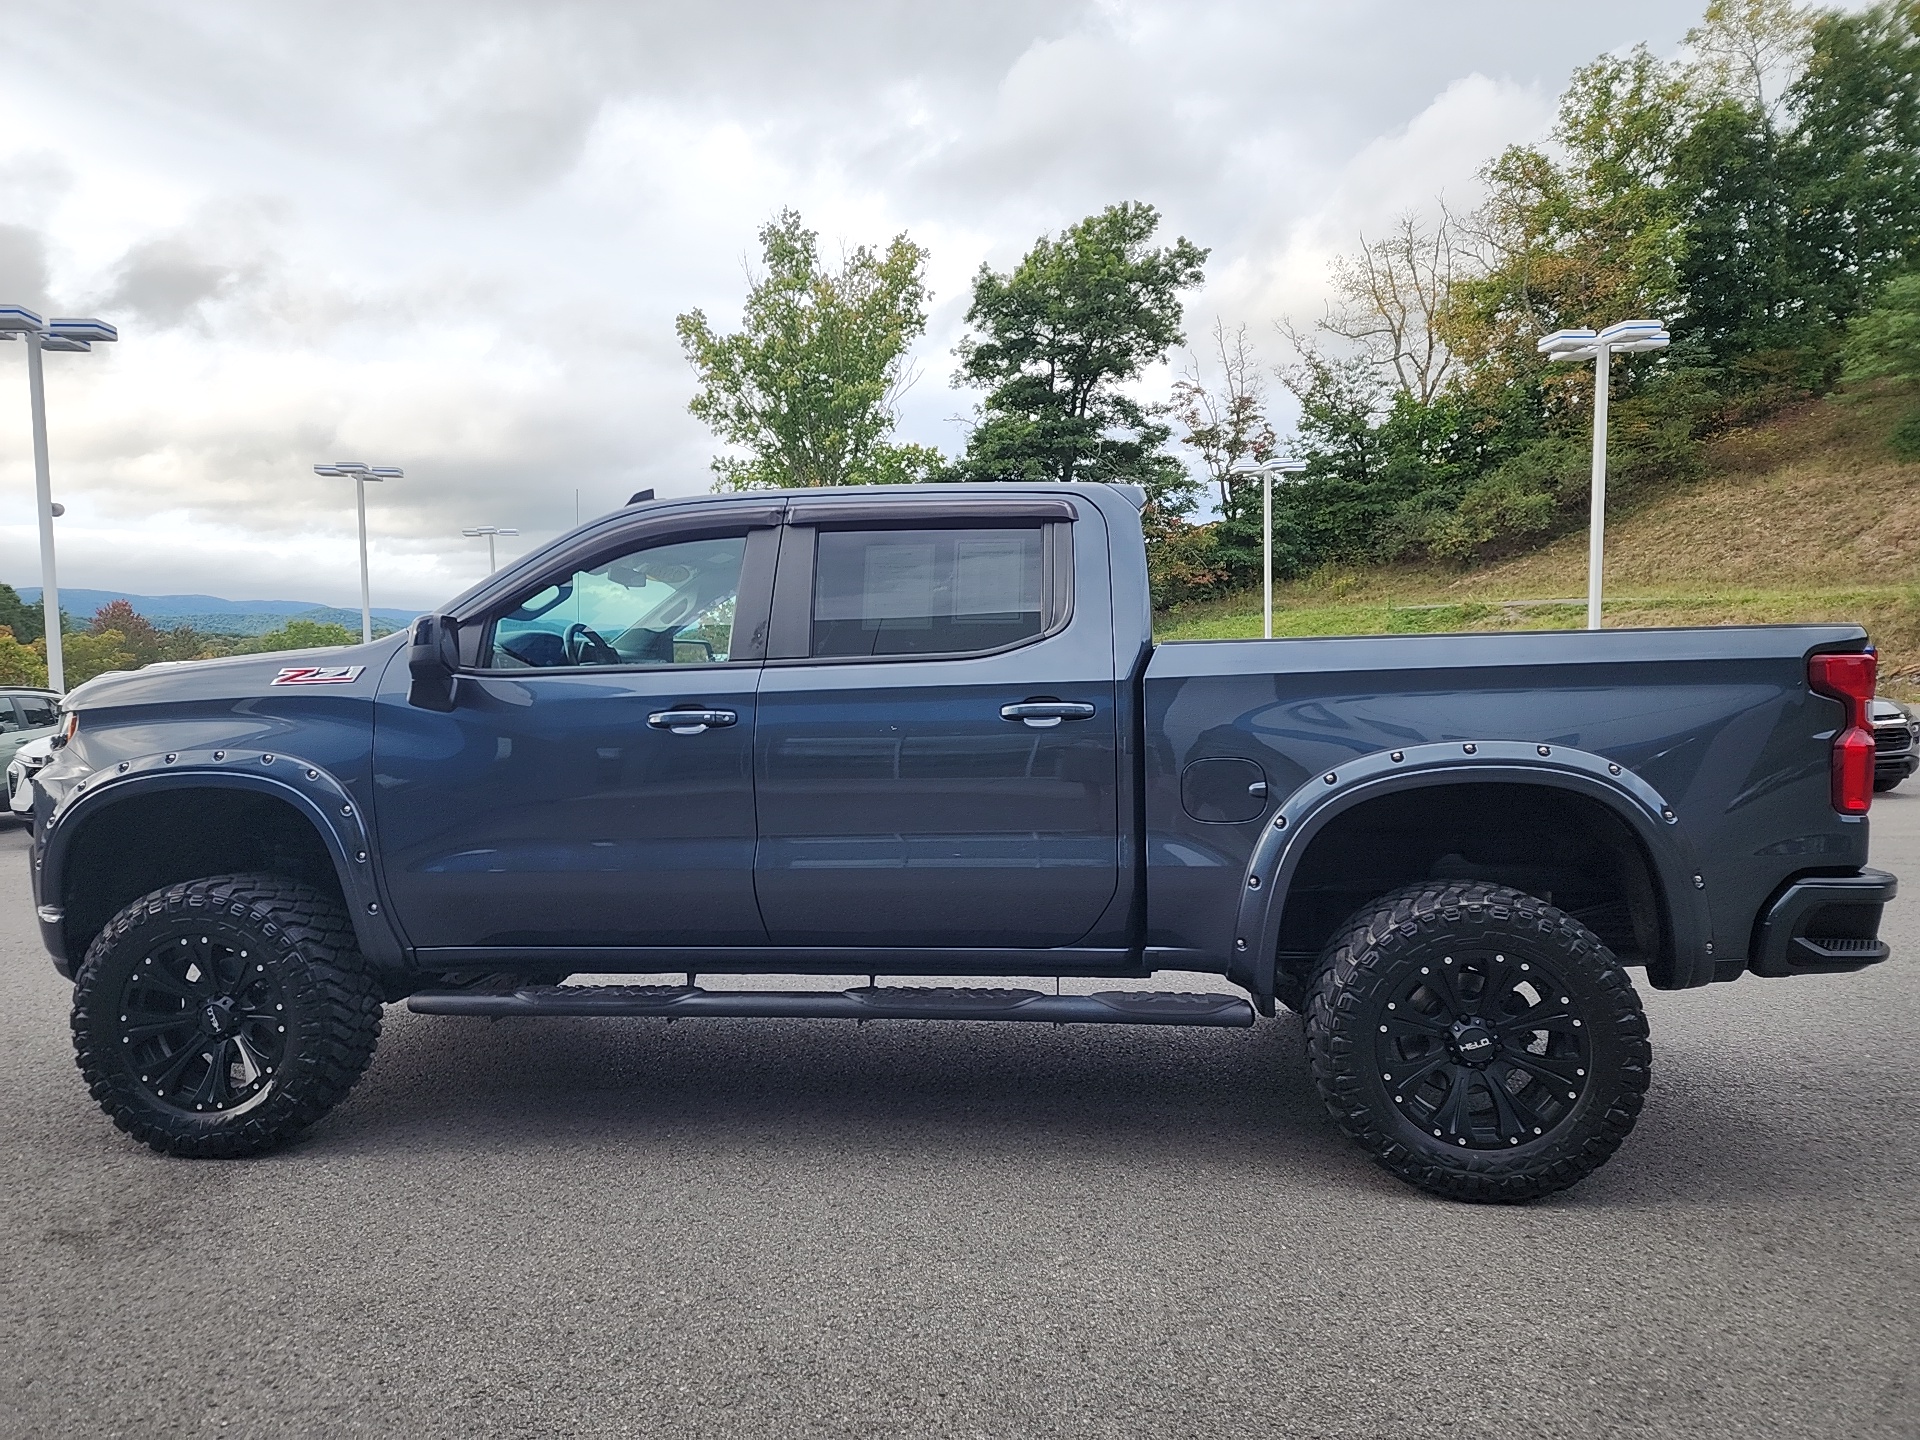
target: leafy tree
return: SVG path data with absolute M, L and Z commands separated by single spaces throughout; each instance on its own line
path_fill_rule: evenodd
M 1845 378 L 1851 381 L 1887 381 L 1907 385 L 1920 384 L 1920 273 L 1908 273 L 1897 277 L 1884 287 L 1874 307 L 1855 316 L 1849 326 L 1845 349 Z M 1896 428 L 1892 437 L 1893 447 L 1905 458 L 1920 459 L 1920 407 L 1914 407 Z
M 233 654 L 253 654 L 302 649 L 343 646 L 359 642 L 358 634 L 338 624 L 296 618 L 289 620 L 279 629 L 248 638 L 233 647 Z
M 1058 238 L 1043 235 L 1010 274 L 1000 274 L 983 264 L 975 279 L 967 321 L 974 331 L 960 345 L 961 381 L 987 390 L 961 466 L 967 478 L 994 480 L 1119 481 L 1145 485 L 1153 509 L 1175 517 L 1190 507 L 1197 487 L 1178 460 L 1163 451 L 1172 430 L 1123 388 L 1182 341 L 1180 292 L 1201 283 L 1207 251 L 1182 238 L 1163 248 L 1151 246 L 1161 218 L 1151 204 L 1116 204 L 1067 228 Z
M 29 643 L 22 643 L 8 626 L 0 623 L 0 683 L 33 687 L 44 687 L 49 683 L 44 642 L 38 638 Z
M 125 599 L 112 600 L 96 612 L 86 629 L 95 636 L 116 634 L 124 649 L 135 658 L 136 664 L 143 665 L 161 659 L 163 645 L 161 633 Z
M 125 636 L 111 629 L 98 631 L 90 629 L 66 634 L 62 640 L 65 679 L 70 688 L 104 673 L 138 669 L 142 663 L 134 652 Z
M 1796 118 L 1796 182 L 1793 265 L 1802 274 L 1808 312 L 1813 319 L 1847 320 L 1891 276 L 1920 263 L 1920 0 L 1885 0 L 1861 12 L 1825 11 L 1814 18 L 1807 69 L 1788 93 Z
M 0 583 L 0 622 L 19 643 L 29 643 L 43 638 L 45 629 L 43 609 L 37 604 L 30 605 L 21 599 L 12 586 Z
M 1562 100 L 1553 136 L 1556 154 L 1536 147 L 1511 147 L 1484 170 L 1490 196 L 1472 224 L 1488 260 L 1480 274 L 1462 276 L 1453 284 L 1443 332 L 1452 350 L 1470 369 L 1469 383 L 1484 389 L 1541 384 L 1550 405 L 1578 404 L 1578 381 L 1569 374 L 1551 375 L 1533 352 L 1538 336 L 1566 326 L 1598 326 L 1633 317 L 1671 318 L 1681 307 L 1680 259 L 1684 250 L 1683 220 L 1667 183 L 1682 130 L 1685 77 L 1640 47 L 1625 56 L 1605 56 L 1576 72 Z
M 895 401 L 911 380 L 906 348 L 925 328 L 925 251 L 901 234 L 881 253 L 862 245 L 846 255 L 838 271 L 829 271 L 819 260 L 817 235 L 790 209 L 759 231 L 765 272 L 752 277 L 740 332 L 721 335 L 698 308 L 676 317 L 676 333 L 699 378 L 699 390 L 688 408 L 724 441 L 749 452 L 712 461 L 720 489 L 863 484 L 922 477 L 938 467 L 938 455 L 921 447 L 896 448 L 886 443 L 895 421 Z

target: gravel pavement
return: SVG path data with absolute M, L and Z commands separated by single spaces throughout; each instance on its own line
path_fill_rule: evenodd
M 1517 1209 L 1448 1204 L 1408 1189 L 1349 1148 L 1313 1097 L 1297 1023 L 1286 1015 L 1248 1031 L 771 1021 L 470 1020 L 414 1016 L 393 1006 L 374 1066 L 347 1102 L 291 1149 L 245 1163 L 169 1161 L 120 1136 L 86 1097 L 67 1042 L 68 990 L 38 949 L 27 892 L 25 836 L 0 833 L 0 1433 L 12 1435 L 1461 1436 L 1912 1437 L 1920 1433 L 1920 1224 L 1920 781 L 1875 803 L 1875 862 L 1908 880 L 1886 923 L 1896 959 L 1863 974 L 1646 994 L 1655 1043 L 1655 1086 L 1636 1132 L 1608 1166 L 1573 1191 Z

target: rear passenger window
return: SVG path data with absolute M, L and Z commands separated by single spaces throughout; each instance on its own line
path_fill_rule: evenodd
M 816 657 L 976 653 L 1002 648 L 1040 635 L 1045 630 L 1044 526 L 960 529 L 821 530 L 817 533 L 811 652 Z
M 56 724 L 56 713 L 54 702 L 42 697 L 14 697 L 25 728 L 29 729 L 50 728 Z

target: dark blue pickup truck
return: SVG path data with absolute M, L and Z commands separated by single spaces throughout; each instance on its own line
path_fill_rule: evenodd
M 1414 1184 L 1461 1199 L 1520 1200 L 1571 1184 L 1603 1162 L 1630 1131 L 1650 1079 L 1649 1033 L 1627 970 L 1660 989 L 1854 970 L 1887 958 L 1877 927 L 1894 878 L 1866 868 L 1874 656 L 1861 629 L 1841 626 L 1153 643 L 1137 494 L 1101 485 L 981 485 L 747 494 L 633 504 L 556 540 L 395 637 L 346 650 L 170 665 L 96 679 L 70 695 L 63 748 L 37 778 L 34 896 L 47 948 L 75 985 L 75 1047 L 92 1094 L 123 1130 L 173 1155 L 238 1156 L 281 1142 L 335 1105 L 371 1059 L 384 1003 L 465 1016 L 786 1016 L 1245 1026 L 1283 1006 L 1303 1014 L 1316 1085 L 1338 1123 L 1386 1167 Z M 1232 983 L 1201 992 L 1005 986 L 993 977 L 1145 978 L 1163 971 L 1212 973 Z M 847 989 L 730 989 L 715 978 L 741 973 L 867 977 Z M 677 984 L 584 983 L 592 976 L 667 977 Z

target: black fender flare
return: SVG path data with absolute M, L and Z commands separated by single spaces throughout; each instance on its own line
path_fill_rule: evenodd
M 240 790 L 264 795 L 289 806 L 311 824 L 331 858 L 363 956 L 379 971 L 398 970 L 405 964 L 405 947 L 379 892 L 365 815 L 347 788 L 329 770 L 296 756 L 275 752 L 210 748 L 150 755 L 120 761 L 75 781 L 51 812 L 36 843 L 37 894 L 54 906 L 64 893 L 64 873 L 75 839 L 99 813 L 125 800 L 162 791 L 196 789 Z M 41 924 L 56 931 L 64 925 L 64 912 L 42 907 Z
M 1656 789 L 1626 767 L 1595 754 L 1570 747 L 1511 741 L 1434 742 L 1361 756 L 1298 787 L 1266 821 L 1246 867 L 1236 921 L 1233 962 L 1238 976 L 1256 996 L 1273 997 L 1280 928 L 1291 880 L 1316 837 L 1335 817 L 1361 804 L 1397 792 L 1464 783 L 1510 783 L 1557 788 L 1599 801 L 1626 823 L 1651 859 L 1657 899 L 1671 944 L 1671 972 L 1649 976 L 1657 988 L 1686 988 L 1710 983 L 1714 973 L 1714 946 L 1702 872 L 1678 811 Z

